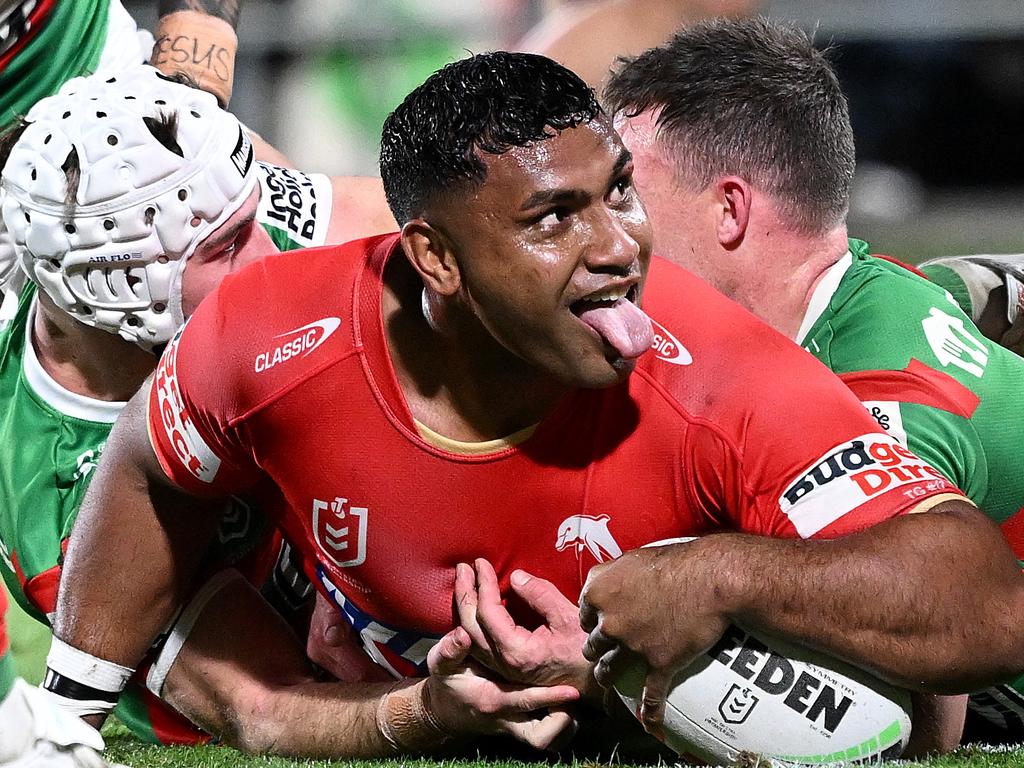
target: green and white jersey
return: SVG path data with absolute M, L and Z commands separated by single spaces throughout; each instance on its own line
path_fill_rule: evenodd
M 327 176 L 320 174 L 308 174 L 258 161 L 257 166 L 258 181 L 261 191 L 256 215 L 256 219 L 268 233 L 280 252 L 325 245 L 332 213 L 333 199 L 331 181 Z
M 46 373 L 36 356 L 29 337 L 36 292 L 34 285 L 27 285 L 21 292 L 13 318 L 0 330 L 0 400 L 6 404 L 0 416 L 0 571 L 13 597 L 28 614 L 43 622 L 54 609 L 57 585 L 56 566 L 62 558 L 62 544 L 66 540 L 91 474 L 98 460 L 110 430 L 125 403 L 95 400 L 67 391 Z
M 71 78 L 99 71 L 114 71 L 148 60 L 153 46 L 152 34 L 139 29 L 119 0 L 59 0 L 39 23 L 43 25 L 0 71 L 0 131 L 10 125 L 40 99 L 53 94 Z
M 1024 391 L 1024 359 L 985 338 L 961 309 L 949 292 L 899 265 L 870 255 L 867 243 L 850 240 L 850 252 L 823 277 L 811 300 L 796 341 L 842 377 L 881 426 L 958 486 L 987 516 L 1000 525 L 1018 558 L 1024 561 L 1024 475 L 1020 468 L 1024 439 L 1024 421 L 1015 416 L 1020 393 Z M 1008 687 L 987 692 L 972 700 L 972 705 L 1001 726 L 1015 719 L 1018 729 L 1024 721 L 1024 677 Z M 1004 710 L 1013 705 L 1012 719 Z
M 5 403 L 0 415 L 0 572 L 15 600 L 32 616 L 47 624 L 54 609 L 64 550 L 92 472 L 101 456 L 110 430 L 125 403 L 95 400 L 68 391 L 46 373 L 35 354 L 30 334 L 38 290 L 30 282 L 17 294 L 8 291 L 0 308 L 0 402 Z M 328 178 L 260 164 L 261 199 L 256 217 L 280 250 L 324 244 L 333 200 Z M 231 563 L 246 555 L 263 536 L 262 520 L 251 516 L 247 505 L 237 504 L 222 522 L 219 539 L 211 560 Z M 139 691 L 127 691 L 117 709 L 118 716 L 140 737 L 152 741 L 181 740 L 177 733 L 170 732 Z

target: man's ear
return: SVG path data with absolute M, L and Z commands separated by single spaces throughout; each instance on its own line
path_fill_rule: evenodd
M 716 235 L 719 243 L 724 247 L 730 249 L 740 244 L 745 236 L 748 227 L 753 199 L 753 189 L 747 181 L 737 176 L 720 177 L 715 183 L 714 192 L 716 207 Z
M 423 219 L 417 218 L 409 221 L 402 227 L 401 240 L 403 250 L 408 260 L 423 280 L 425 287 L 443 296 L 452 296 L 461 288 L 461 275 L 451 239 L 442 231 Z

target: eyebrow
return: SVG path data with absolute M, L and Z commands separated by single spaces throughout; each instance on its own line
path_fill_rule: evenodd
M 255 220 L 255 211 L 252 216 L 247 217 L 239 222 L 229 230 L 223 233 L 218 235 L 215 238 L 211 237 L 202 243 L 208 247 L 215 247 L 225 243 L 236 238 L 241 231 Z
M 560 203 L 565 204 L 580 204 L 585 202 L 591 197 L 588 192 L 578 189 L 549 189 L 536 191 L 528 197 L 520 207 L 520 211 L 526 211 L 543 205 Z M 630 151 L 623 147 L 612 169 L 610 177 L 615 178 L 633 158 Z

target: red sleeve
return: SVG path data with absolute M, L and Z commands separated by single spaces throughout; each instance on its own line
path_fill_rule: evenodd
M 776 534 L 790 531 L 804 538 L 826 538 L 849 534 L 909 511 L 927 498 L 960 491 L 938 472 L 882 430 L 844 384 L 813 359 L 816 377 L 788 390 L 788 407 L 759 410 L 767 423 L 757 425 L 765 439 L 748 442 L 744 464 L 758 471 L 751 479 L 760 519 L 768 522 Z
M 226 412 L 237 396 L 232 356 L 223 352 L 232 348 L 225 330 L 226 324 L 219 321 L 221 294 L 215 293 L 205 302 L 168 345 L 162 356 L 150 388 L 148 404 L 148 424 L 150 440 L 157 458 L 169 479 L 191 493 L 203 496 L 224 496 L 241 492 L 255 483 L 261 475 L 237 428 L 229 425 L 231 413 Z
M 885 433 L 841 381 L 800 348 L 780 351 L 787 374 L 772 378 L 770 370 L 733 394 L 737 403 L 745 403 L 742 420 L 732 430 L 705 428 L 703 435 L 695 441 L 694 477 L 690 483 L 704 512 L 720 524 L 751 533 L 781 537 L 828 538 L 855 532 L 909 511 L 927 498 L 960 491 L 937 471 Z

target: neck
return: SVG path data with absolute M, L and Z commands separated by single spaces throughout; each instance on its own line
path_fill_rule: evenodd
M 547 377 L 538 376 L 534 369 L 499 345 L 477 321 L 447 313 L 433 313 L 430 323 L 425 319 L 421 307 L 422 282 L 397 258 L 402 274 L 388 279 L 382 302 L 389 350 L 398 380 L 414 418 L 435 432 L 454 440 L 476 442 L 506 437 L 543 420 L 566 391 L 566 387 Z
M 822 236 L 809 237 L 797 234 L 772 232 L 772 245 L 757 245 L 757 253 L 772 255 L 760 261 L 756 277 L 748 282 L 744 296 L 735 298 L 773 328 L 791 339 L 795 339 L 815 289 L 828 270 L 840 260 L 848 250 L 846 229 L 844 225 Z
M 126 401 L 139 389 L 156 364 L 156 357 L 116 335 L 80 323 L 62 311 L 44 294 L 40 292 L 32 327 L 32 340 L 39 362 L 47 374 L 67 390 L 86 397 L 112 402 Z

